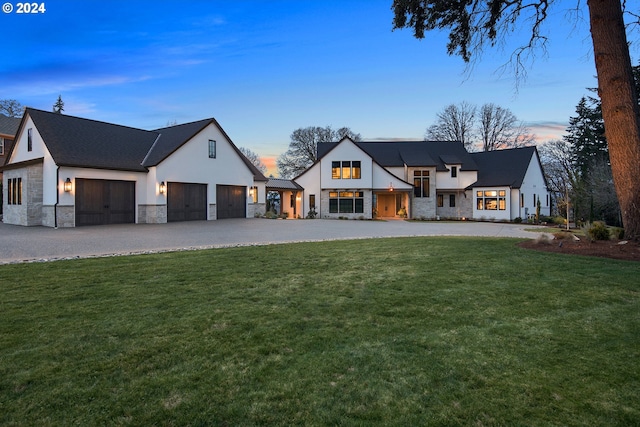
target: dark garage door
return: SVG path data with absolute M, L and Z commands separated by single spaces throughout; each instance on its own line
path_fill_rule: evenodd
M 246 218 L 246 187 L 240 186 L 235 186 L 217 185 L 216 191 L 217 195 L 216 199 L 217 205 L 217 219 L 234 218 Z
M 89 179 L 76 179 L 75 187 L 76 191 L 75 202 L 76 226 L 128 223 L 135 223 L 135 182 L 131 181 L 101 180 Z
M 207 219 L 207 184 L 179 183 L 169 182 L 167 186 L 167 220 L 170 222 L 180 221 L 203 220 Z

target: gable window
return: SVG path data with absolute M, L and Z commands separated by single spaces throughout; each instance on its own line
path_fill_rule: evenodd
M 449 206 L 451 207 L 455 207 L 456 200 L 455 195 L 456 194 L 450 194 L 449 197 Z
M 211 158 L 215 159 L 216 157 L 216 141 L 214 140 L 209 140 L 208 143 L 208 154 L 209 158 Z
M 414 196 L 419 198 L 423 198 L 430 197 L 429 176 L 429 171 L 417 170 L 414 173 Z
M 332 161 L 332 179 L 361 179 L 361 161 Z
M 27 142 L 27 151 L 30 152 L 32 151 L 33 147 L 32 128 L 29 128 L 27 132 L 28 141 Z
M 3 155 L 4 155 L 4 148 L 5 142 L 4 138 L 0 138 L 0 156 Z
M 477 191 L 476 195 L 477 197 L 477 210 L 506 210 L 506 190 L 500 190 L 498 191 L 494 190 L 490 190 L 486 191 Z
M 7 201 L 9 205 L 22 205 L 22 178 L 12 178 L 8 180 L 8 201 Z
M 364 193 L 360 191 L 334 191 L 329 193 L 329 213 L 364 213 Z
M 453 178 L 457 177 L 457 166 L 452 166 L 451 169 L 451 177 Z

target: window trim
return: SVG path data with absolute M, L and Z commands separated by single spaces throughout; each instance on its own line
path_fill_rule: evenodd
M 361 170 L 361 161 L 331 161 L 331 179 L 361 179 L 362 175 Z
M 476 190 L 476 210 L 486 210 L 491 211 L 506 210 L 506 190 Z
M 414 197 L 419 198 L 430 198 L 430 174 L 429 170 L 414 170 L 413 179 L 414 193 Z M 417 182 L 420 185 L 416 185 Z
M 208 142 L 208 157 L 214 159 L 216 159 L 217 153 L 217 145 L 216 140 L 209 139 Z
M 334 214 L 364 214 L 364 191 L 342 190 L 329 191 L 329 213 Z M 351 210 L 345 210 L 344 207 L 350 205 Z

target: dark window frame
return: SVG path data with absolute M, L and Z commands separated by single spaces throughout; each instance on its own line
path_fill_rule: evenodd
M 216 140 L 209 139 L 208 142 L 208 157 L 214 159 L 216 159 L 217 153 L 217 149 L 216 144 L 217 146 Z

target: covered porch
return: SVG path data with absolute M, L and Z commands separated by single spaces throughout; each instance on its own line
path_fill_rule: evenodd
M 296 218 L 303 215 L 302 208 L 302 196 L 304 189 L 298 184 L 291 180 L 275 178 L 270 178 L 266 184 L 267 202 L 267 211 L 271 211 L 279 216 L 289 218 Z

